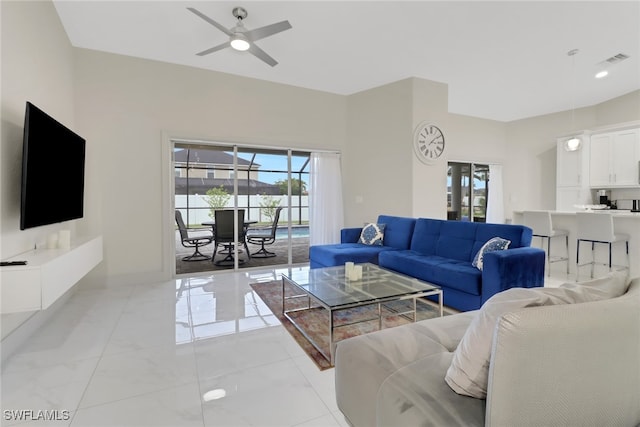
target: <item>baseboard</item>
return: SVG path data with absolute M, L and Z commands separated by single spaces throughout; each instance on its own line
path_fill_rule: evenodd
M 144 283 L 150 283 L 166 281 L 172 279 L 170 274 L 167 272 L 159 271 L 157 272 L 150 272 L 110 276 L 105 279 L 105 284 L 108 286 L 129 286 Z
M 1 342 L 0 360 L 3 365 L 20 347 L 26 343 L 33 334 L 47 324 L 67 302 L 77 288 L 77 285 L 70 289 L 51 305 L 47 309 L 34 312 L 32 316 L 27 319 L 7 335 Z
M 165 281 L 170 279 L 167 273 L 161 272 L 146 273 L 125 275 L 104 278 L 87 276 L 70 289 L 47 309 L 34 312 L 31 316 L 4 337 L 1 342 L 0 361 L 3 364 L 22 346 L 27 342 L 33 334 L 47 324 L 67 302 L 76 290 L 104 287 L 130 286 L 142 283 L 149 283 Z

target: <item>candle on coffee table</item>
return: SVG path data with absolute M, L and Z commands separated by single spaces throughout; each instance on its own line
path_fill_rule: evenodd
M 363 269 L 362 265 L 355 265 L 353 268 L 353 274 L 355 278 L 352 280 L 361 280 L 362 278 L 363 273 Z
M 350 278 L 351 273 L 353 270 L 354 266 L 354 262 L 346 262 L 345 265 L 345 276 L 349 278 Z

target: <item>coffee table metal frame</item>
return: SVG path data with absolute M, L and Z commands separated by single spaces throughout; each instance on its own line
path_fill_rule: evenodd
M 282 274 L 282 313 L 303 336 L 333 365 L 334 361 L 334 332 L 336 328 L 378 319 L 378 329 L 382 329 L 382 321 L 383 317 L 400 315 L 409 318 L 409 314 L 416 323 L 417 305 L 418 298 L 437 295 L 440 317 L 443 317 L 443 290 L 436 285 L 388 270 L 381 268 L 374 264 L 364 263 L 363 268 L 363 279 L 356 281 L 351 281 L 345 277 L 344 266 L 330 267 L 311 270 L 316 276 L 327 272 L 324 291 L 330 290 L 329 295 L 316 295 L 304 286 L 311 286 L 312 280 L 301 284 L 297 283 L 295 279 L 286 274 Z M 321 307 L 329 311 L 329 344 L 330 354 L 326 353 L 320 346 L 289 313 L 314 309 L 319 306 L 312 307 L 311 300 L 315 301 Z M 333 314 L 338 311 L 377 304 L 377 317 L 336 325 Z M 379 282 L 379 276 L 386 276 L 394 280 L 394 284 L 405 289 L 400 289 L 395 294 L 380 296 L 375 296 L 375 289 L 370 293 L 361 291 L 362 287 L 372 282 L 371 286 Z M 413 299 L 412 310 L 400 312 L 392 308 L 386 307 L 385 303 Z M 307 307 L 286 310 L 287 301 L 307 297 Z M 348 294 L 351 301 L 333 302 L 328 301 L 330 296 L 337 297 L 341 294 L 346 294 L 349 289 L 355 292 Z M 289 296 L 285 296 L 285 289 L 287 283 L 303 293 Z M 313 284 L 322 286 L 323 280 L 318 278 Z M 391 313 L 387 316 L 383 316 L 382 311 L 383 307 Z M 306 267 L 296 271 L 310 270 Z

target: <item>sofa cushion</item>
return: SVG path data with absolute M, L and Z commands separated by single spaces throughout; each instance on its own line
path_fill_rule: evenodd
M 532 229 L 521 225 L 474 223 L 468 222 L 439 220 L 426 218 L 418 218 L 416 222 L 410 249 L 426 255 L 436 255 L 448 258 L 471 262 L 476 254 L 485 243 L 492 238 L 498 236 L 511 241 L 510 248 L 529 247 L 531 242 Z
M 435 255 L 436 251 L 436 248 L 441 228 L 445 221 L 420 218 L 416 220 L 416 222 L 411 242 L 410 249 L 425 255 Z
M 479 224 L 469 222 L 451 221 L 444 221 L 441 228 L 441 232 L 437 242 L 435 255 L 457 260 L 471 262 L 477 250 L 475 249 L 476 237 L 476 231 Z M 486 242 L 485 239 L 480 246 Z
M 449 364 L 451 352 L 455 342 L 461 338 L 472 319 L 472 314 L 462 313 L 400 326 L 350 338 L 337 342 L 335 366 L 335 379 L 336 395 L 339 407 L 353 426 L 376 426 L 376 397 L 381 387 L 397 370 L 418 360 L 442 353 L 448 355 L 447 364 Z M 440 382 L 444 376 L 447 366 L 440 369 Z M 423 376 L 427 368 L 421 368 L 420 376 Z M 430 386 L 423 382 L 426 390 Z
M 602 278 L 580 283 L 569 282 L 562 285 L 558 288 L 513 288 L 499 293 L 490 298 L 482 307 L 470 325 L 454 353 L 452 363 L 446 373 L 445 380 L 450 387 L 457 393 L 478 398 L 486 398 L 489 366 L 494 329 L 497 321 L 504 314 L 528 307 L 534 306 L 568 304 L 596 301 L 612 298 L 622 295 L 626 290 L 629 283 L 625 272 L 614 272 Z
M 412 218 L 383 215 L 379 215 L 377 223 L 385 224 L 384 241 L 384 246 L 387 246 L 398 249 L 408 249 L 410 245 L 414 230 L 416 219 Z
M 378 264 L 378 254 L 385 251 L 395 251 L 394 247 L 366 245 L 358 243 L 345 243 L 343 244 L 324 245 L 312 246 L 309 248 L 310 258 L 316 265 L 325 266 L 335 266 L 342 265 L 348 261 L 359 263 L 371 263 Z
M 420 333 L 445 347 L 449 352 L 453 352 L 464 335 L 469 325 L 477 313 L 477 310 L 459 313 L 449 314 L 445 310 L 445 316 L 441 317 L 437 317 L 408 324 L 403 326 L 420 331 Z
M 421 280 L 455 289 L 474 295 L 480 295 L 481 289 L 482 274 L 478 269 L 472 266 L 470 262 L 451 259 L 433 255 L 429 257 L 412 250 L 404 251 L 390 251 L 379 254 L 379 266 L 386 268 L 414 277 Z M 446 301 L 446 290 L 445 293 L 445 303 Z
M 362 229 L 358 243 L 369 245 L 373 245 L 382 246 L 384 237 L 385 224 L 371 223 L 366 223 Z
M 500 250 L 505 250 L 510 246 L 511 241 L 500 237 L 493 237 L 483 245 L 473 258 L 472 265 L 482 271 L 483 269 L 483 263 L 485 254 L 489 252 Z
M 448 387 L 443 378 L 452 357 L 452 353 L 438 353 L 421 359 L 417 359 L 414 363 L 400 368 L 390 376 L 382 385 L 377 395 L 376 425 L 381 426 L 463 426 L 468 427 L 485 425 L 485 401 L 457 394 Z

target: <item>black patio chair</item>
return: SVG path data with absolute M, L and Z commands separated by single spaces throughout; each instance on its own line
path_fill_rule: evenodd
M 245 237 L 246 233 L 246 227 L 244 221 L 244 208 L 237 211 L 237 216 L 239 227 L 239 234 L 236 239 L 234 236 L 234 219 L 233 210 L 216 210 L 214 213 L 215 220 L 214 233 L 214 242 L 215 246 L 212 258 L 216 265 L 227 266 L 232 266 L 234 263 L 234 246 L 237 244 L 243 244 L 249 261 L 251 257 L 248 249 L 247 242 Z M 226 255 L 224 259 L 215 262 L 215 257 L 217 252 L 218 246 L 224 246 Z M 238 259 L 238 263 L 243 264 L 245 260 Z
M 213 236 L 208 228 L 188 228 L 184 222 L 180 210 L 175 210 L 175 219 L 180 233 L 182 245 L 187 248 L 195 248 L 194 254 L 182 258 L 182 260 L 187 262 L 208 260 L 212 258 L 201 253 L 199 249 L 200 247 L 213 243 Z M 188 232 L 199 232 L 198 235 L 191 236 Z
M 256 252 L 251 254 L 252 257 L 261 258 L 274 257 L 278 254 L 268 251 L 265 247 L 265 245 L 270 245 L 274 243 L 276 239 L 276 234 L 280 213 L 283 208 L 282 207 L 278 207 L 275 212 L 274 219 L 270 227 L 266 228 L 260 228 L 250 229 L 247 233 L 247 241 L 252 244 L 261 245 L 261 248 Z

